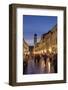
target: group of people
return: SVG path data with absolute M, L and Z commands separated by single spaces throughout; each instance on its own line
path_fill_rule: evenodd
M 51 53 L 52 54 L 48 54 L 44 53 L 46 54 L 40 54 L 32 55 L 34 54 L 28 55 L 26 55 L 25 60 L 23 62 L 23 74 L 37 74 L 50 73 L 57 73 L 57 54 Z

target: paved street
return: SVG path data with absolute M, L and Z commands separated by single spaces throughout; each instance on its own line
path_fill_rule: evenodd
M 51 66 L 51 61 L 50 63 L 49 58 L 46 63 L 45 65 L 45 60 L 41 59 L 40 58 L 39 62 L 35 62 L 35 60 L 33 59 L 29 60 L 28 61 L 28 62 L 27 66 L 25 70 L 25 73 L 23 74 L 37 74 L 50 73 L 54 73 L 54 68 L 52 64 Z

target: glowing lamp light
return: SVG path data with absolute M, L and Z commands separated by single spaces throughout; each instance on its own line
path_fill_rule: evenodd
M 30 53 L 31 52 L 26 53 L 29 55 Z
M 46 54 L 46 49 L 44 51 Z
M 39 53 L 35 51 L 32 53 L 37 54 Z
M 41 50 L 42 55 L 43 54 L 43 50 Z
M 36 54 L 35 50 L 33 53 Z
M 51 46 L 49 49 L 50 54 L 52 51 Z

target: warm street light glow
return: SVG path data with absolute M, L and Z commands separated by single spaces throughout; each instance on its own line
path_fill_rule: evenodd
M 27 54 L 28 55 L 31 53 L 29 52 L 24 52 L 25 56 Z
M 41 50 L 42 55 L 43 54 L 43 50 Z
M 50 54 L 52 51 L 51 46 L 49 49 Z
M 48 61 L 48 72 L 50 72 L 50 61 Z
M 30 53 L 31 52 L 27 52 L 28 56 Z
M 46 49 L 44 49 L 45 54 L 46 53 Z

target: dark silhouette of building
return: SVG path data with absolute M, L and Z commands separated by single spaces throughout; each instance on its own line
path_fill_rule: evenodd
M 30 53 L 33 53 L 33 50 L 34 46 L 29 46 L 29 49 Z
M 36 45 L 37 41 L 37 34 L 34 34 L 34 45 Z

